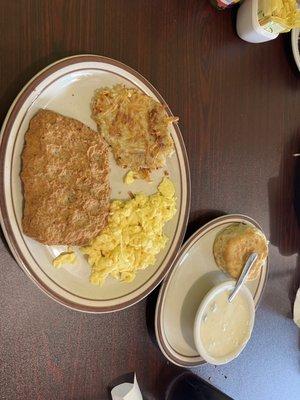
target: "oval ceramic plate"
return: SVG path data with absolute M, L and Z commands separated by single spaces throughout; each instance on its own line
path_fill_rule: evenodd
M 157 301 L 155 317 L 155 328 L 157 341 L 162 352 L 172 363 L 184 367 L 195 367 L 205 362 L 197 352 L 194 343 L 193 335 L 194 319 L 201 300 L 214 284 L 232 279 L 219 270 L 215 262 L 212 250 L 216 234 L 230 224 L 238 222 L 245 223 L 261 228 L 253 219 L 242 215 L 227 215 L 218 218 L 203 226 L 188 239 L 179 252 L 172 269 L 163 282 Z M 267 278 L 268 262 L 262 268 L 259 278 L 246 284 L 253 295 L 255 306 L 257 307 Z
M 291 32 L 291 37 L 292 49 L 295 61 L 300 72 L 300 28 L 293 28 Z
M 109 312 L 127 307 L 139 301 L 157 286 L 169 269 L 180 247 L 186 228 L 189 213 L 190 199 L 190 182 L 188 162 L 185 148 L 178 125 L 171 126 L 170 130 L 175 146 L 175 152 L 167 161 L 166 168 L 154 173 L 152 185 L 140 180 L 129 186 L 122 183 L 125 171 L 117 166 L 110 156 L 112 198 L 128 198 L 128 190 L 135 192 L 143 191 L 148 194 L 155 192 L 166 169 L 175 185 L 177 201 L 177 212 L 173 219 L 166 224 L 165 232 L 169 238 L 167 246 L 158 256 L 155 266 L 139 272 L 134 282 L 128 284 L 109 278 L 102 287 L 95 286 L 89 283 L 90 268 L 84 257 L 77 250 L 78 260 L 77 265 L 66 265 L 58 270 L 52 267 L 51 260 L 63 250 L 64 246 L 45 246 L 22 234 L 21 222 L 23 202 L 22 189 L 20 178 L 21 162 L 20 156 L 24 145 L 24 136 L 31 118 L 40 108 L 47 108 L 67 116 L 75 118 L 96 130 L 96 126 L 90 116 L 90 103 L 95 89 L 120 83 L 133 87 L 137 87 L 165 105 L 168 114 L 172 115 L 164 100 L 149 82 L 134 70 L 121 63 L 104 57 L 92 55 L 81 55 L 60 60 L 40 72 L 25 86 L 12 105 L 4 122 L 1 133 L 0 156 L 0 188 L 1 224 L 8 243 L 17 261 L 31 279 L 49 296 L 64 305 L 84 312 Z

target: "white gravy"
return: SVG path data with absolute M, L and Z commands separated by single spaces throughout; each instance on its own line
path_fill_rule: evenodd
M 241 293 L 238 293 L 231 303 L 228 302 L 228 297 L 231 292 L 232 291 L 228 290 L 220 293 L 207 305 L 201 322 L 200 333 L 202 342 L 207 352 L 213 357 L 217 358 L 232 354 L 237 350 L 249 339 L 250 333 L 250 310 L 247 301 Z

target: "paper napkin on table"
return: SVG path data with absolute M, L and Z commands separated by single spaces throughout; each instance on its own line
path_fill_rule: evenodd
M 135 373 L 134 375 L 134 382 L 132 383 L 124 383 L 117 386 L 113 388 L 111 392 L 112 400 L 143 400 L 142 396 L 136 377 Z

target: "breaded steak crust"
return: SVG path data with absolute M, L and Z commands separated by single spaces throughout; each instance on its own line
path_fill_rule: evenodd
M 24 192 L 24 206 L 22 224 L 24 233 L 42 243 L 50 245 L 83 245 L 99 234 L 106 224 L 109 208 L 110 193 L 109 176 L 108 148 L 102 137 L 82 123 L 49 110 L 40 110 L 31 120 L 28 130 L 25 135 L 25 144 L 22 155 L 22 167 L 21 176 Z
M 165 165 L 166 157 L 170 156 L 174 151 L 174 144 L 169 131 L 169 125 L 179 119 L 177 118 L 168 116 L 163 105 L 158 102 L 138 89 L 125 87 L 124 85 L 116 85 L 111 88 L 102 88 L 96 91 L 91 105 L 92 111 L 92 117 L 98 125 L 98 129 L 112 149 L 113 154 L 116 161 L 119 166 L 126 168 L 128 167 L 135 172 L 142 178 L 149 179 L 152 171 Z

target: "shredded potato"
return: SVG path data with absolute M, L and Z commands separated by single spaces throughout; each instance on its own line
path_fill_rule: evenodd
M 91 105 L 93 118 L 97 124 L 99 131 L 111 147 L 115 159 L 118 165 L 124 168 L 129 167 L 133 172 L 137 173 L 140 178 L 149 180 L 151 171 L 165 166 L 166 157 L 170 156 L 174 150 L 174 144 L 168 129 L 170 124 L 178 120 L 178 118 L 168 116 L 163 105 L 138 89 L 125 87 L 124 85 L 116 85 L 111 88 L 102 88 L 96 91 Z

